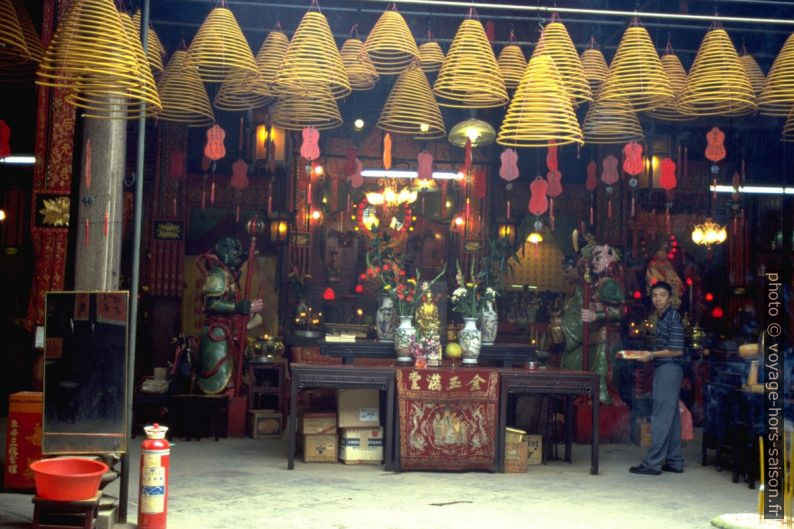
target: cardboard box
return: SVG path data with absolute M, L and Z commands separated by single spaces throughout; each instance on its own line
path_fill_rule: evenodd
M 533 465 L 542 464 L 542 451 L 543 447 L 542 442 L 542 436 L 538 434 L 529 434 L 525 436 L 528 446 L 527 465 Z
M 505 473 L 520 473 L 528 471 L 527 470 L 528 444 L 527 439 L 519 442 L 510 442 L 505 444 L 504 465 Z
M 339 389 L 337 393 L 338 427 L 342 428 L 357 427 L 376 427 L 380 426 L 379 415 L 379 391 L 376 389 Z
M 30 463 L 41 458 L 42 392 L 20 392 L 9 395 L 9 405 L 6 441 L 4 478 L 4 485 L 6 489 L 35 490 L 35 485 L 33 473 L 29 467 Z
M 309 462 L 336 463 L 338 460 L 338 440 L 336 432 L 329 434 L 301 435 L 303 450 L 303 462 Z
M 337 414 L 332 412 L 305 412 L 301 414 L 299 433 L 304 435 L 325 434 L 336 434 L 337 422 Z
M 383 459 L 383 427 L 375 428 L 345 428 L 340 431 L 340 445 L 339 456 L 343 463 L 348 464 L 380 464 Z
M 271 438 L 280 438 L 282 431 L 282 413 L 272 410 L 249 410 L 248 435 L 254 439 Z

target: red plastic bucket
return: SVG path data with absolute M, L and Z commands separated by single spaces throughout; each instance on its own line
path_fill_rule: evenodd
M 32 463 L 30 467 L 34 474 L 36 490 L 36 495 L 42 498 L 57 501 L 75 501 L 93 498 L 97 493 L 102 476 L 110 469 L 107 465 L 99 461 L 81 458 L 55 458 L 40 460 Z

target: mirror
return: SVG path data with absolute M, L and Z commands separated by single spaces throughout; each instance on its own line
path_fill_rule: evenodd
M 126 452 L 127 376 L 127 349 L 128 291 L 118 292 L 46 292 L 44 395 L 44 406 L 42 441 L 42 454 Z

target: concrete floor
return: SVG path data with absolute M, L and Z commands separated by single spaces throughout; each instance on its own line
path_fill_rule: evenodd
M 713 466 L 700 466 L 700 441 L 686 442 L 687 461 L 684 475 L 664 473 L 659 477 L 628 474 L 628 466 L 639 463 L 645 450 L 636 445 L 601 445 L 599 476 L 589 475 L 589 445 L 574 445 L 573 464 L 555 460 L 539 466 L 530 466 L 526 474 L 415 472 L 385 473 L 379 465 L 305 464 L 297 460 L 294 471 L 286 470 L 286 441 L 242 439 L 175 441 L 172 450 L 168 520 L 168 529 L 257 529 L 261 528 L 342 529 L 479 529 L 523 527 L 550 529 L 639 527 L 643 529 L 709 528 L 712 517 L 725 513 L 754 511 L 758 494 L 743 484 L 733 484 L 728 471 L 717 472 Z M 0 529 L 20 529 L 32 526 L 31 494 L 0 493 Z M 129 522 L 136 523 L 140 435 L 132 441 L 131 460 L 134 466 L 130 483 Z M 118 486 L 112 483 L 105 491 L 117 496 Z

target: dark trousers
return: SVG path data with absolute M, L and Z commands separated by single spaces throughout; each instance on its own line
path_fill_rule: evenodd
M 651 419 L 651 429 L 652 443 L 643 462 L 644 466 L 657 470 L 665 463 L 675 468 L 682 468 L 683 462 L 681 436 L 681 424 L 678 403 L 683 375 L 683 371 L 680 365 L 676 363 L 661 363 L 655 367 L 654 372 L 652 396 L 653 400 Z

